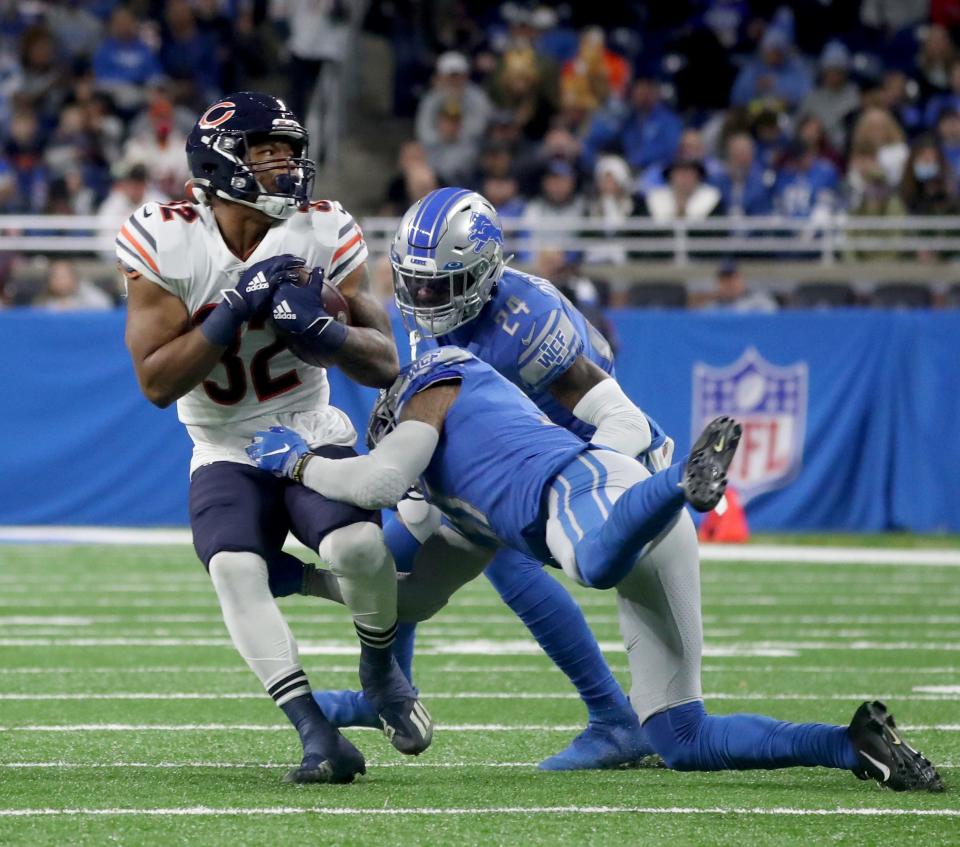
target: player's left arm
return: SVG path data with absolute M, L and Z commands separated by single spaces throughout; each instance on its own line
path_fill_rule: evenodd
M 354 504 L 366 509 L 394 508 L 428 466 L 437 446 L 446 415 L 459 391 L 459 384 L 444 382 L 429 386 L 414 396 L 405 404 L 401 420 L 393 431 L 387 434 L 369 454 L 341 459 L 332 459 L 312 454 L 303 438 L 295 431 L 282 427 L 273 427 L 270 431 L 259 432 L 246 452 L 259 467 L 290 478 L 331 499 Z
M 595 427 L 596 431 L 591 442 L 630 456 L 636 456 L 646 451 L 651 445 L 652 434 L 648 418 L 627 396 L 614 378 L 581 353 L 576 357 L 571 366 L 550 383 L 548 390 L 553 397 L 579 419 Z
M 378 301 L 370 294 L 369 274 L 365 262 L 353 270 L 340 282 L 338 289 L 350 307 L 351 325 L 343 344 L 331 358 L 331 364 L 336 365 L 353 380 L 367 386 L 376 387 L 388 387 L 397 377 L 399 370 L 399 361 L 389 317 Z

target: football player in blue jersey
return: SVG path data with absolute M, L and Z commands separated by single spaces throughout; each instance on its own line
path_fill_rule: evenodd
M 314 455 L 297 432 L 279 426 L 258 433 L 246 452 L 260 467 L 302 484 L 328 498 L 371 509 L 395 506 L 417 479 L 429 501 L 441 510 L 445 519 L 433 537 L 446 537 L 450 544 L 489 550 L 508 548 L 539 561 L 558 565 L 568 576 L 587 587 L 616 588 L 621 630 L 627 649 L 632 678 L 631 699 L 652 745 L 670 767 L 682 770 L 707 770 L 820 766 L 850 770 L 894 790 L 943 790 L 936 768 L 902 739 L 882 702 L 862 703 L 848 727 L 819 724 L 794 724 L 751 713 L 712 717 L 704 709 L 700 684 L 701 623 L 696 533 L 683 503 L 705 512 L 717 504 L 726 486 L 726 473 L 740 437 L 740 426 L 727 417 L 711 421 L 685 460 L 653 474 L 633 458 L 585 441 L 544 417 L 542 410 L 500 374 L 465 350 L 443 346 L 407 366 L 376 406 L 368 433 L 369 455 L 339 459 Z M 407 620 L 425 619 L 447 600 L 436 595 L 477 575 L 484 564 L 477 558 L 445 561 L 442 581 L 426 556 L 398 584 L 398 617 Z M 335 579 L 328 596 L 337 600 Z
M 613 356 L 608 342 L 550 282 L 504 266 L 502 227 L 494 207 L 478 193 L 458 188 L 445 188 L 432 192 L 412 206 L 403 217 L 391 248 L 396 298 L 406 328 L 428 346 L 452 344 L 467 349 L 522 389 L 551 420 L 583 439 L 653 462 L 668 462 L 672 445 L 657 425 L 628 399 L 614 377 Z M 588 711 L 588 727 L 569 747 L 540 765 L 548 769 L 607 768 L 638 760 L 651 753 L 634 712 L 608 667 L 582 613 L 568 592 L 533 559 L 520 552 L 505 548 L 496 553 L 484 572 L 497 591 L 576 687 Z M 403 520 L 388 524 L 384 534 L 400 570 L 409 570 L 420 546 L 438 522 L 437 514 L 408 499 L 401 508 Z M 323 711 L 336 726 L 380 725 L 361 691 L 314 692 Z M 394 648 L 402 668 L 410 673 L 413 654 L 414 624 L 401 625 Z M 435 541 L 429 555 L 438 556 Z

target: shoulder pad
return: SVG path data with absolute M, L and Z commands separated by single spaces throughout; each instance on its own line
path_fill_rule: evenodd
M 370 417 L 367 430 L 367 446 L 371 449 L 387 434 L 395 428 L 398 422 L 402 404 L 408 397 L 411 389 L 422 390 L 434 382 L 462 375 L 462 369 L 457 367 L 475 358 L 471 353 L 460 348 L 449 346 L 430 351 L 403 368 L 391 387 L 381 391 Z

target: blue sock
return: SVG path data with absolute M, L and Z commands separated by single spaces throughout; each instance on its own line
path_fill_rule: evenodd
M 384 527 L 384 535 L 385 541 L 393 556 L 398 572 L 405 573 L 412 571 L 416 554 L 422 544 L 411 534 L 399 519 L 388 520 Z M 412 667 L 415 645 L 416 623 L 399 623 L 393 647 L 393 651 L 401 670 L 409 681 L 413 682 Z
M 760 715 L 740 714 L 725 716 L 707 716 L 702 702 L 696 701 L 671 708 L 648 719 L 644 724 L 648 739 L 670 768 L 679 770 L 772 769 L 796 766 L 822 766 L 841 769 L 852 769 L 858 766 L 858 761 L 845 727 L 813 723 L 795 724 Z
M 567 591 L 545 571 L 540 563 L 514 550 L 500 550 L 484 572 L 504 601 L 522 621 L 546 653 L 574 684 L 588 710 L 589 719 L 593 721 L 634 721 L 635 715 L 627 699 L 607 664 L 581 610 Z
M 337 733 L 326 718 L 310 693 L 295 697 L 280 706 L 299 734 L 305 755 L 317 755 L 325 757 L 325 753 L 335 746 Z
M 296 557 L 281 550 L 271 554 L 268 560 L 268 583 L 273 597 L 284 597 L 300 593 L 303 585 L 304 563 Z
M 679 485 L 683 477 L 685 462 L 680 462 L 631 487 L 614 504 L 607 519 L 601 525 L 587 531 L 577 545 L 575 551 L 577 566 L 584 581 L 589 586 L 604 589 L 614 587 L 630 571 L 642 547 L 658 536 L 672 521 L 684 505 L 685 497 Z

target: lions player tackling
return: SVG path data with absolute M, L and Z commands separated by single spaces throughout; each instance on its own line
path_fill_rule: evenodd
M 367 386 L 389 386 L 399 370 L 387 314 L 366 291 L 366 246 L 357 224 L 337 202 L 310 202 L 315 166 L 308 156 L 307 131 L 279 98 L 242 91 L 211 105 L 195 125 L 186 145 L 194 202 L 148 203 L 136 211 L 119 230 L 116 252 L 128 292 L 126 340 L 143 394 L 161 409 L 175 401 L 194 446 L 190 470 L 189 509 L 195 550 L 211 576 L 233 644 L 298 731 L 303 747 L 303 763 L 287 775 L 294 782 L 349 782 L 366 768 L 361 753 L 329 723 L 313 699 L 294 639 L 273 597 L 298 591 L 303 566 L 280 550 L 289 530 L 333 567 L 361 642 L 360 681 L 395 748 L 416 755 L 430 745 L 431 720 L 389 649 L 397 627 L 394 564 L 383 540 L 378 513 L 331 500 L 256 468 L 243 451 L 254 431 L 278 424 L 297 428 L 319 454 L 331 458 L 352 456 L 356 434 L 345 414 L 331 405 L 325 371 L 294 357 L 266 320 L 277 301 L 298 317 L 289 328 L 309 351 Z M 349 328 L 326 318 L 314 285 L 299 286 L 305 268 L 312 268 L 311 280 L 336 286 L 349 305 L 354 324 Z

